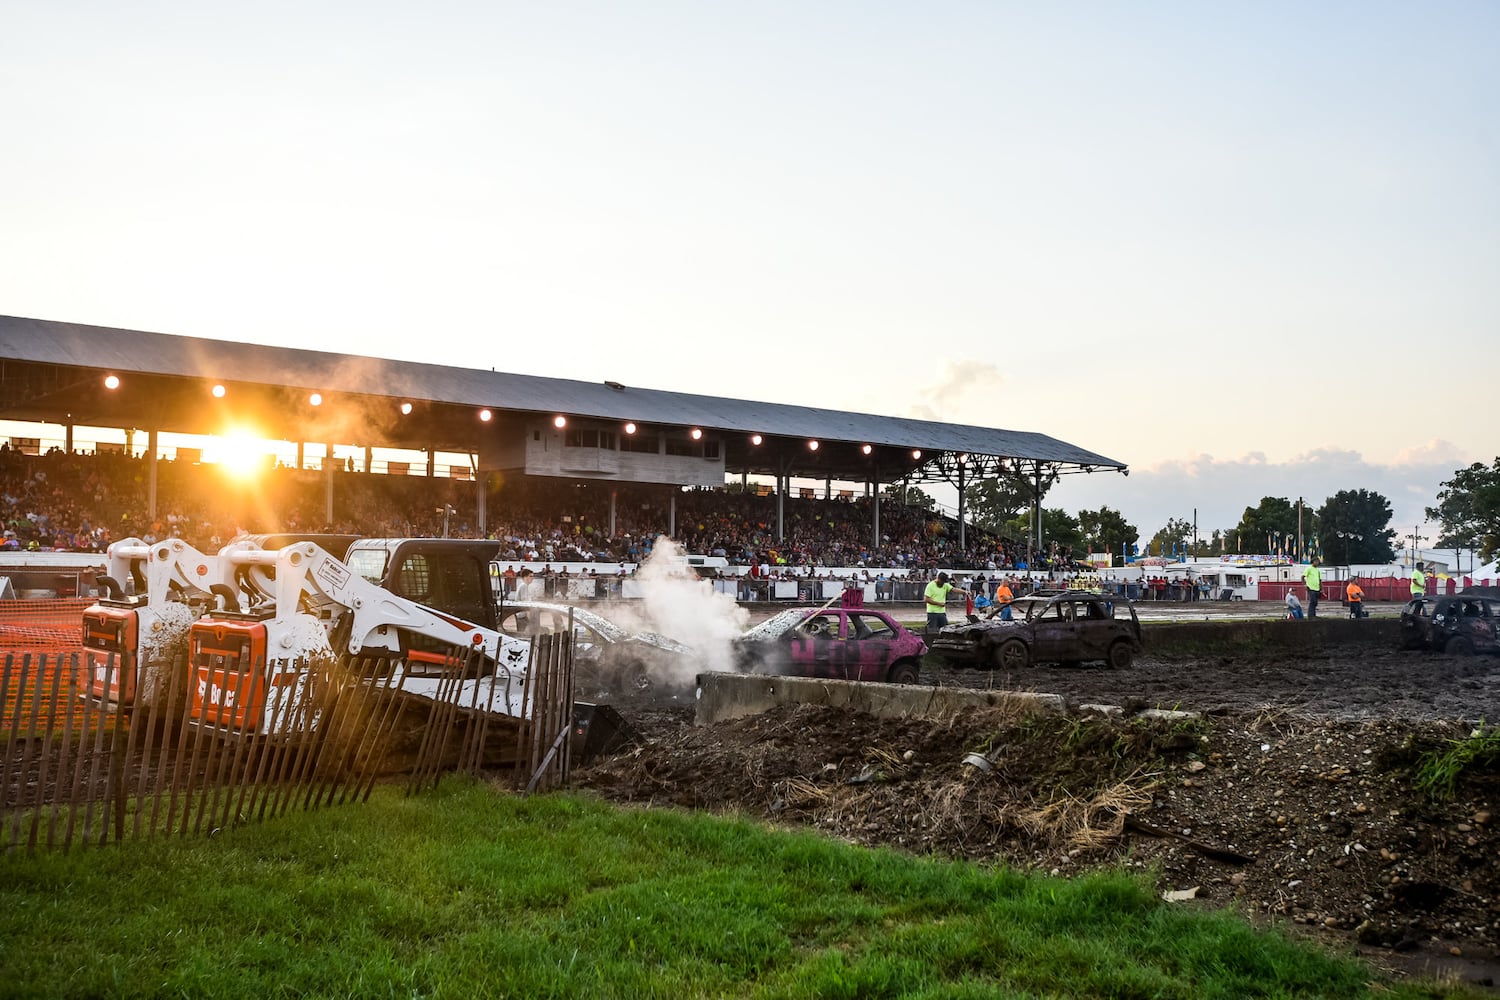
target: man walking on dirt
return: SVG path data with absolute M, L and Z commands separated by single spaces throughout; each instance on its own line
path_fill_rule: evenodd
M 1321 595 L 1321 574 L 1316 559 L 1312 559 L 1304 573 L 1304 580 L 1308 593 L 1309 599 L 1307 613 L 1308 619 L 1316 617 L 1318 605 Z
M 1425 563 L 1418 561 L 1411 577 L 1410 584 L 1410 589 L 1411 597 L 1414 598 L 1425 596 L 1426 588 L 1426 577 L 1423 571 Z
M 956 589 L 949 581 L 947 572 L 939 572 L 936 578 L 927 584 L 924 593 L 927 618 L 926 631 L 930 634 L 935 634 L 948 624 L 946 613 L 946 605 L 950 592 Z M 958 592 L 967 596 L 968 591 L 959 589 Z

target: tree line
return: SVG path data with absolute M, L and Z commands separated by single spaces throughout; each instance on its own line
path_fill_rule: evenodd
M 1437 506 L 1425 508 L 1425 517 L 1439 525 L 1441 534 L 1435 539 L 1413 533 L 1404 536 L 1391 526 L 1392 510 L 1388 497 L 1367 489 L 1340 490 L 1314 507 L 1300 498 L 1264 497 L 1253 507 L 1246 506 L 1238 524 L 1197 534 L 1190 519 L 1172 517 L 1145 540 L 1140 529 L 1108 505 L 1072 514 L 1061 508 L 1040 508 L 1044 543 L 1070 547 L 1075 551 L 1164 555 L 1185 558 L 1213 558 L 1226 554 L 1279 554 L 1294 559 L 1315 557 L 1326 563 L 1377 564 L 1392 562 L 1408 540 L 1413 548 L 1472 549 L 1487 563 L 1500 549 L 1500 456 L 1490 467 L 1477 462 L 1440 484 Z M 1035 537 L 1032 519 L 1037 484 L 1022 473 L 985 478 L 966 487 L 963 495 L 968 520 L 987 531 L 1016 538 Z M 1042 496 L 1057 481 L 1042 482 Z

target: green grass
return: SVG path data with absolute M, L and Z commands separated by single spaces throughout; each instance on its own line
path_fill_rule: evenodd
M 1222 913 L 1197 913 L 1159 902 L 1145 883 L 1120 874 L 1061 880 L 849 846 L 808 834 L 775 833 L 752 823 L 664 810 L 619 809 L 574 795 L 519 797 L 451 779 L 435 793 L 414 799 L 380 788 L 369 804 L 296 815 L 202 839 L 159 840 L 57 855 L 0 857 L 0 996 L 365 997 L 820 997 L 1108 997 L 1131 998 L 1358 997 L 1372 995 L 1373 972 Z M 1443 994 L 1406 983 L 1375 987 L 1381 996 L 1412 997 Z
M 1486 726 L 1482 721 L 1467 738 L 1450 741 L 1444 749 L 1426 752 L 1417 760 L 1415 786 L 1437 800 L 1453 799 L 1458 783 L 1463 776 L 1474 773 L 1500 773 L 1500 726 Z

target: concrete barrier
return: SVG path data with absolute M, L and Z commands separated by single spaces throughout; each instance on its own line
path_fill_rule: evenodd
M 714 672 L 697 676 L 696 724 L 704 725 L 764 712 L 778 705 L 811 704 L 845 708 L 883 718 L 912 718 L 941 719 L 969 709 L 1012 708 L 1017 715 L 1066 714 L 1066 702 L 1060 695 L 836 680 L 831 679 Z

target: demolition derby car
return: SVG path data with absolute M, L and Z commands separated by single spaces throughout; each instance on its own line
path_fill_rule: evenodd
M 618 692 L 645 691 L 653 686 L 653 678 L 684 675 L 690 671 L 680 663 L 693 655 L 693 650 L 685 644 L 655 632 L 632 632 L 594 612 L 580 607 L 544 602 L 506 601 L 499 616 L 499 632 L 517 637 L 566 632 L 571 613 L 575 640 L 575 669 L 580 683 Z
M 982 668 L 1018 670 L 1036 662 L 1074 663 L 1100 659 L 1116 670 L 1129 667 L 1142 647 L 1142 630 L 1133 605 L 1126 602 L 1114 603 L 1090 591 L 1041 591 L 1011 602 L 1009 619 L 1002 617 L 1002 608 L 991 609 L 986 618 L 944 627 L 932 641 L 932 651 L 950 662 Z
M 1500 623 L 1500 594 L 1478 593 L 1471 590 L 1454 596 L 1422 596 L 1412 599 L 1402 611 L 1400 622 L 1400 644 L 1403 649 L 1428 649 L 1456 655 L 1500 651 L 1500 639 L 1497 635 L 1497 627 Z
M 784 610 L 749 630 L 734 641 L 735 663 L 747 672 L 806 676 L 846 680 L 914 683 L 918 677 L 920 658 L 927 652 L 924 640 L 880 610 L 800 607 Z

